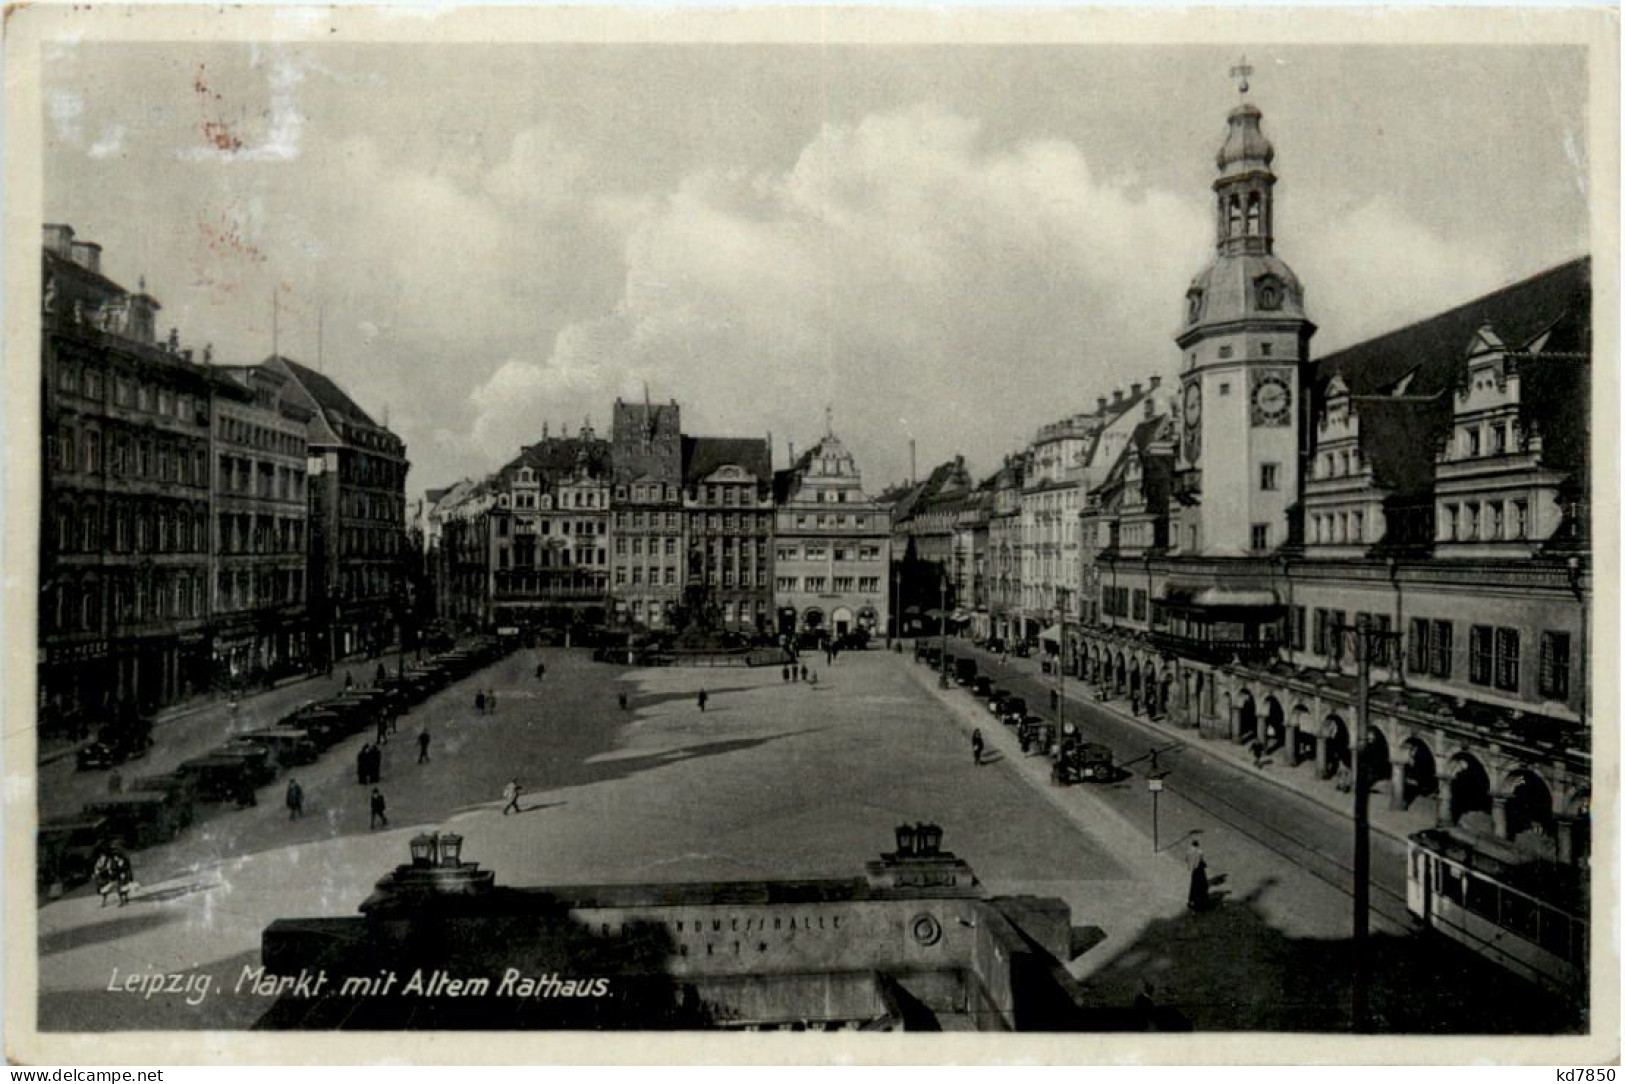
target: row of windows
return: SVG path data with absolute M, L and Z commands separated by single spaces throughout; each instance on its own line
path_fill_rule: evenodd
M 1456 447 L 1458 458 L 1474 458 L 1486 455 L 1495 456 L 1506 454 L 1509 450 L 1517 447 L 1521 441 L 1520 431 L 1515 421 L 1499 421 L 1480 425 L 1469 425 L 1458 428 Z
M 267 606 L 294 604 L 305 600 L 305 575 L 303 569 L 266 569 L 262 570 L 218 571 L 216 579 L 216 609 L 223 612 Z
M 112 383 L 114 404 L 122 408 L 141 411 L 188 422 L 198 422 L 195 411 L 206 410 L 206 398 L 120 375 Z M 61 363 L 58 368 L 57 386 L 59 391 L 99 402 L 103 400 L 106 385 L 103 373 L 92 367 Z
M 816 543 L 809 543 L 803 547 L 787 546 L 778 547 L 776 553 L 779 562 L 791 562 L 804 559 L 810 561 L 822 561 L 828 559 L 839 561 L 855 560 L 860 561 L 876 561 L 880 559 L 880 547 L 871 545 L 855 546 L 835 546 L 831 547 Z
M 674 485 L 652 484 L 637 484 L 630 487 L 631 499 L 640 503 L 657 502 L 662 501 L 675 502 L 679 499 L 678 488 Z M 615 486 L 615 500 L 626 500 L 629 489 L 626 485 Z
M 1139 621 L 1145 621 L 1148 610 L 1148 593 L 1145 588 L 1116 587 L 1102 587 L 1100 608 L 1102 615 L 1128 618 Z
M 618 537 L 613 541 L 616 555 L 624 555 L 628 553 L 639 556 L 643 555 L 645 538 L 640 537 Z M 669 536 L 663 539 L 656 537 L 648 539 L 648 554 L 652 556 L 657 555 L 661 552 L 661 543 L 664 542 L 664 556 L 675 556 L 677 549 L 677 538 Z
M 1319 514 L 1310 517 L 1310 542 L 1318 544 L 1359 543 L 1364 541 L 1365 529 L 1365 519 L 1363 511 L 1357 511 Z
M 59 553 L 100 553 L 105 545 L 114 553 L 202 553 L 207 552 L 208 538 L 205 512 L 184 505 L 157 507 L 132 507 L 119 503 L 106 507 L 96 504 L 77 506 L 68 501 L 57 504 L 55 519 L 55 550 Z
M 667 586 L 675 586 L 677 582 L 677 569 L 671 565 L 664 568 L 651 568 L 647 570 L 648 584 L 652 586 L 663 584 Z M 643 585 L 645 569 L 635 566 L 630 569 L 630 584 Z M 615 582 L 618 587 L 628 584 L 628 569 L 618 566 L 615 570 Z
M 220 554 L 288 554 L 303 553 L 306 547 L 305 521 L 298 518 L 238 513 L 222 513 L 217 516 L 216 543 Z
M 711 531 L 721 530 L 766 533 L 771 529 L 771 517 L 767 514 L 733 513 L 713 514 L 695 514 L 690 521 L 691 529 Z
M 380 598 L 389 594 L 393 584 L 391 575 L 385 569 L 373 567 L 356 568 L 352 567 L 344 570 L 339 583 L 340 599 Z
M 794 520 L 795 528 L 806 529 L 810 527 L 845 527 L 850 526 L 857 529 L 867 529 L 871 518 L 867 515 L 827 514 L 819 513 L 814 515 L 796 514 Z
M 203 448 L 186 443 L 136 438 L 121 432 L 107 437 L 98 429 L 90 428 L 80 431 L 76 426 L 64 424 L 54 433 L 49 452 L 52 467 L 59 472 L 107 473 L 113 477 L 146 480 L 200 487 L 208 485 Z
M 779 576 L 775 582 L 778 592 L 800 592 L 816 594 L 831 592 L 838 594 L 858 593 L 867 594 L 878 594 L 880 590 L 880 578 L 872 576 L 859 577 L 843 576 L 830 577 L 818 576 L 797 577 L 793 576 Z
M 1529 521 L 1528 501 L 1515 500 L 1510 502 L 1495 501 L 1445 505 L 1440 527 L 1440 540 L 1457 541 L 1523 539 L 1528 537 Z
M 550 547 L 537 547 L 519 544 L 511 552 L 511 560 L 514 568 L 545 568 L 590 565 L 603 566 L 607 564 L 607 552 L 603 549 L 584 549 L 574 552 L 568 549 L 554 549 Z M 499 551 L 499 569 L 508 569 L 510 564 L 510 550 L 502 547 Z
M 301 501 L 305 500 L 305 472 L 301 469 L 248 458 L 222 454 L 217 457 L 217 486 L 220 493 L 251 495 L 262 498 Z
M 216 417 L 216 434 L 221 440 L 294 457 L 305 457 L 307 449 L 304 431 L 292 432 L 280 430 L 222 413 Z
M 399 523 L 403 516 L 404 506 L 402 498 L 396 495 L 352 490 L 341 493 L 340 515 L 347 518 L 380 520 Z
M 540 494 L 534 491 L 520 490 L 512 493 L 512 504 L 514 508 L 524 510 L 554 510 L 554 494 Z M 598 493 L 593 491 L 568 491 L 558 494 L 557 508 L 562 509 L 593 509 L 601 507 Z M 509 494 L 501 494 L 498 498 L 498 506 L 505 508 L 509 506 Z M 607 507 L 607 499 L 601 506 Z
M 1357 446 L 1349 449 L 1333 452 L 1326 452 L 1315 459 L 1314 478 L 1325 479 L 1335 477 L 1344 477 L 1359 473 L 1363 469 L 1361 453 Z
M 699 488 L 699 497 L 703 504 L 711 506 L 727 506 L 750 507 L 757 503 L 756 487 L 753 482 L 745 484 L 708 484 Z
M 52 585 L 43 589 L 41 620 L 44 633 L 103 632 L 109 622 L 116 625 L 153 621 L 202 617 L 205 607 L 203 573 L 159 570 L 148 575 Z

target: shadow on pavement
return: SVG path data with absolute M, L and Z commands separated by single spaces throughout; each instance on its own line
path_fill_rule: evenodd
M 1354 955 L 1352 939 L 1325 940 L 1293 938 L 1273 927 L 1257 905 L 1273 881 L 1246 896 L 1216 897 L 1208 910 L 1156 920 L 1083 983 L 1088 1030 L 1239 1030 L 1346 1033 L 1352 1030 L 1351 980 Z M 1545 1034 L 1585 1032 L 1584 1014 L 1559 1005 L 1492 964 L 1451 943 L 1424 937 L 1372 934 L 1366 951 L 1373 1032 L 1418 1034 Z
M 73 927 L 40 936 L 38 944 L 39 956 L 44 957 L 92 945 L 104 943 L 142 934 L 176 921 L 177 915 L 151 912 L 119 914 L 109 905 L 109 914 L 118 916 L 90 925 Z
M 672 702 L 686 702 L 691 706 L 695 706 L 698 688 L 686 691 L 658 693 L 628 693 L 628 706 L 630 710 L 637 711 Z M 740 692 L 754 692 L 773 687 L 769 685 L 760 686 L 746 685 L 747 686 L 705 687 L 709 699 L 708 708 L 713 710 L 720 706 L 716 702 L 719 696 Z

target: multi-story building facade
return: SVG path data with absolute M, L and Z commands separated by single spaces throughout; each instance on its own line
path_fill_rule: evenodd
M 430 544 L 428 563 L 434 598 L 433 613 L 437 619 L 459 629 L 477 629 L 490 624 L 493 618 L 491 597 L 492 525 L 489 512 L 495 505 L 495 487 L 490 479 L 479 480 L 465 479 L 441 491 L 429 491 L 433 502 L 428 516 Z
M 679 406 L 674 400 L 664 404 L 617 402 L 614 407 L 611 444 L 612 493 L 611 564 L 612 621 L 617 625 L 669 630 L 686 582 L 682 492 L 683 464 Z
M 287 378 L 287 396 L 312 414 L 307 427 L 310 557 L 306 576 L 313 662 L 331 661 L 359 652 L 377 653 L 386 647 L 403 627 L 415 603 L 406 597 L 402 560 L 405 548 L 405 481 L 409 466 L 403 441 L 373 419 L 328 376 L 277 354 L 264 361 L 264 367 Z
M 1104 693 L 1217 739 L 1266 743 L 1281 768 L 1324 780 L 1348 774 L 1355 735 L 1354 627 L 1391 634 L 1375 644 L 1363 781 L 1420 824 L 1455 826 L 1490 846 L 1491 837 L 1560 862 L 1581 863 L 1589 852 L 1590 726 L 1586 668 L 1591 582 L 1587 489 L 1591 293 L 1588 260 L 1568 263 L 1405 328 L 1312 361 L 1301 284 L 1274 252 L 1272 150 L 1256 108 L 1246 103 L 1231 112 L 1216 183 L 1217 255 L 1187 294 L 1179 413 L 1139 429 L 1106 483 L 1090 492 L 1098 614 L 1084 632 L 1085 671 Z
M 987 562 L 994 478 L 989 478 L 975 488 L 954 497 L 947 504 L 953 515 L 953 532 L 950 568 L 950 576 L 957 605 L 952 619 L 970 635 L 980 640 L 990 635 L 991 625 L 988 592 Z
M 891 520 L 884 505 L 866 495 L 858 462 L 833 433 L 829 432 L 775 479 L 777 525 L 773 541 L 775 588 L 780 634 L 822 629 L 837 637 L 858 629 L 880 636 L 887 630 L 890 610 Z
M 770 446 L 767 440 L 747 438 L 683 437 L 682 442 L 684 529 L 684 609 L 689 620 L 703 627 L 726 629 L 746 635 L 771 631 L 774 600 L 772 542 L 773 536 L 773 478 Z
M 575 438 L 548 438 L 526 447 L 490 481 L 496 500 L 486 514 L 490 521 L 485 530 L 491 549 L 489 569 L 490 620 L 503 627 L 545 626 L 563 629 L 576 624 L 603 625 L 609 603 L 611 486 L 610 445 L 585 424 Z
M 148 711 L 209 688 L 208 611 L 211 390 L 207 367 L 179 348 L 175 332 L 161 345 L 154 325 L 160 305 L 141 285 L 134 294 L 101 273 L 101 246 L 75 239 L 71 226 L 47 225 L 44 233 L 41 379 L 42 407 L 39 687 L 41 726 L 104 720 L 117 711 Z
M 988 519 L 989 635 L 1003 640 L 1020 639 L 1023 598 L 1022 562 L 1023 558 L 1021 497 L 1029 454 L 1023 452 L 1005 457 L 1003 465 L 994 477 Z
M 210 576 L 213 656 L 217 678 L 237 685 L 301 671 L 306 663 L 306 568 L 308 555 L 307 433 L 313 412 L 285 396 L 287 377 L 266 367 L 215 368 L 213 425 L 211 446 L 213 539 Z

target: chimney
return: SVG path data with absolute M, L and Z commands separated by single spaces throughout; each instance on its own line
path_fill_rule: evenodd
M 44 247 L 59 257 L 66 259 L 72 259 L 72 244 L 74 232 L 70 225 L 62 224 L 44 224 Z
M 1107 407 L 1107 399 L 1104 395 L 1097 397 L 1097 413 L 1104 414 Z
M 1131 385 L 1130 395 L 1137 398 L 1143 391 L 1143 385 L 1138 382 L 1134 382 Z
M 1119 388 L 1113 390 L 1112 401 L 1113 406 L 1116 406 L 1120 404 L 1123 398 L 1123 391 Z
M 73 262 L 96 274 L 100 274 L 100 263 L 101 247 L 98 243 L 78 241 L 71 241 L 71 250 Z
M 1149 378 L 1150 389 L 1154 390 L 1159 389 L 1161 382 L 1161 375 L 1154 375 Z
M 790 440 L 786 442 L 791 466 L 793 467 L 796 461 L 794 440 Z

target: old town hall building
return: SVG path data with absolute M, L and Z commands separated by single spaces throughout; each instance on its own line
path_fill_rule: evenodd
M 1263 744 L 1273 767 L 1347 789 L 1356 716 L 1355 627 L 1391 634 L 1376 642 L 1365 762 L 1369 786 L 1417 826 L 1456 826 L 1484 841 L 1579 865 L 1588 858 L 1591 749 L 1586 677 L 1592 582 L 1587 504 L 1591 290 L 1588 259 L 1569 262 L 1423 321 L 1316 359 L 1304 286 L 1276 252 L 1274 155 L 1256 107 L 1245 102 L 1231 112 L 1214 183 L 1216 254 L 1185 295 L 1177 401 L 1165 415 L 1142 424 L 1083 508 L 1085 619 L 1073 665 L 1104 696 L 1212 739 Z

